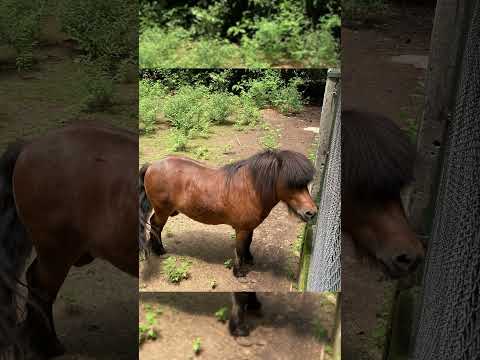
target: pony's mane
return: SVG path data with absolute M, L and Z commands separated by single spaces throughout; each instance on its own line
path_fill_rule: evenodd
M 342 197 L 346 196 L 365 201 L 376 202 L 388 199 L 398 198 L 403 187 L 413 180 L 413 166 L 415 158 L 415 149 L 406 134 L 390 119 L 378 114 L 354 110 L 343 110 L 342 115 L 342 127 L 341 131 L 342 145 Z
M 286 150 L 267 150 L 256 154 L 246 159 L 242 160 L 226 165 L 222 168 L 226 173 L 227 184 L 241 168 L 247 167 L 252 177 L 255 190 L 260 195 L 263 202 L 268 203 L 269 201 L 276 200 L 276 185 L 278 181 L 284 182 L 289 189 L 299 189 L 308 185 L 313 179 L 315 170 L 311 162 L 302 154 L 297 152 Z

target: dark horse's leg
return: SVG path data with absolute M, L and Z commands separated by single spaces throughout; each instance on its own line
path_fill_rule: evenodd
M 162 243 L 161 237 L 161 233 L 166 222 L 168 218 L 168 215 L 160 214 L 155 211 L 150 218 L 150 223 L 153 230 L 153 235 L 151 230 L 150 236 L 150 240 L 151 248 L 154 254 L 160 256 L 166 253 L 166 251 Z
M 246 311 L 253 312 L 258 314 L 261 307 L 261 303 L 258 300 L 255 292 L 237 292 L 232 294 L 232 311 L 229 322 L 229 330 L 231 335 L 238 336 L 249 336 L 249 330 L 245 323 L 245 315 Z
M 26 275 L 29 288 L 27 308 L 26 329 L 31 335 L 31 344 L 35 352 L 42 356 L 49 358 L 63 354 L 65 350 L 63 346 L 58 339 L 53 322 L 52 307 L 58 292 L 66 277 L 70 266 L 63 262 L 58 258 L 52 262 L 48 261 L 43 262 L 37 257 L 28 269 Z
M 253 257 L 250 251 L 250 245 L 252 241 L 253 231 L 240 231 L 236 230 L 236 252 L 235 261 L 233 269 L 233 274 L 237 277 L 241 277 L 245 276 L 247 272 L 244 268 L 244 264 L 253 264 Z

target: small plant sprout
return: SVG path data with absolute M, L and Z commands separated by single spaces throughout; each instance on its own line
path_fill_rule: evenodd
M 224 262 L 224 266 L 228 269 L 231 269 L 233 266 L 233 261 L 232 259 L 228 259 Z
M 200 354 L 201 350 L 201 339 L 197 337 L 197 338 L 194 339 L 192 346 L 194 354 L 196 355 Z
M 216 280 L 212 280 L 210 283 L 211 288 L 214 289 L 218 286 L 218 285 Z
M 222 322 L 226 322 L 228 319 L 228 309 L 227 307 L 223 307 L 221 308 L 214 313 L 216 314 L 214 314 L 218 321 Z

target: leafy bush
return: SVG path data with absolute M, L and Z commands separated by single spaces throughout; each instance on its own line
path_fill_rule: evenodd
M 290 114 L 298 112 L 302 110 L 304 101 L 302 95 L 298 89 L 298 87 L 303 81 L 299 78 L 295 78 L 286 83 L 282 80 L 278 71 L 270 70 L 265 72 L 263 76 L 255 79 L 250 79 L 240 84 L 239 86 L 242 90 L 243 95 L 251 99 L 257 107 L 262 108 L 270 106 L 277 108 L 280 111 L 285 114 Z
M 304 101 L 303 97 L 299 90 L 298 91 L 298 86 L 302 81 L 298 78 L 291 81 L 285 86 L 279 89 L 275 96 L 273 102 L 275 106 L 278 110 L 284 114 L 294 114 L 299 112 L 303 109 Z
M 98 67 L 92 66 L 88 71 L 82 85 L 86 94 L 83 102 L 84 106 L 84 111 L 91 112 L 100 111 L 104 111 L 113 104 L 114 82 L 112 78 L 105 71 Z
M 231 95 L 227 93 L 223 92 L 211 92 L 208 96 L 207 100 L 204 105 L 205 116 L 211 123 L 221 124 L 225 123 L 232 112 L 233 103 L 233 99 Z
M 387 4 L 385 0 L 342 0 L 342 18 L 349 20 L 356 19 L 362 19 L 366 18 L 371 15 L 381 13 L 386 10 Z
M 47 0 L 3 0 L 0 4 L 0 43 L 12 45 L 16 52 L 16 65 L 18 70 L 30 70 L 33 65 L 33 47 L 40 30 L 40 20 Z
M 156 123 L 157 117 L 161 110 L 161 101 L 168 92 L 162 83 L 145 80 L 141 80 L 139 84 L 139 124 L 140 130 L 146 133 L 154 131 Z
M 190 34 L 188 31 L 182 28 L 173 28 L 166 30 L 157 27 L 150 27 L 152 28 L 145 29 L 140 36 L 139 57 L 139 64 L 141 68 L 174 67 L 180 66 L 181 59 L 183 58 L 182 53 L 179 49 L 185 44 L 189 43 Z
M 172 96 L 165 98 L 163 105 L 163 113 L 166 118 L 174 128 L 183 133 L 186 137 L 190 137 L 207 133 L 210 124 L 209 119 L 205 117 L 203 106 L 204 100 L 208 94 L 208 89 L 203 86 L 194 87 L 190 86 L 183 86 Z
M 257 124 L 261 117 L 260 109 L 256 105 L 252 98 L 248 96 L 240 96 L 237 103 L 238 107 L 236 114 L 235 121 L 235 127 L 242 129 L 242 128 L 255 126 Z
M 175 128 L 170 130 L 169 137 L 169 141 L 170 145 L 169 147 L 170 151 L 176 152 L 181 151 L 187 151 L 188 137 L 183 132 Z
M 184 67 L 208 68 L 223 67 L 266 67 L 287 63 L 301 63 L 308 66 L 319 66 L 334 65 L 338 60 L 338 47 L 332 33 L 333 26 L 339 18 L 335 13 L 339 6 L 322 6 L 331 10 L 317 23 L 318 15 L 310 16 L 306 3 L 288 0 L 254 1 L 246 3 L 230 2 L 226 0 L 217 0 L 192 6 L 165 5 L 148 3 L 141 6 L 141 10 L 140 67 Z
M 114 70 L 121 59 L 134 57 L 137 51 L 138 35 L 136 31 L 137 25 L 137 6 L 135 2 L 120 0 L 103 1 L 89 0 L 78 1 L 74 0 L 63 0 L 60 9 L 60 18 L 63 30 L 79 43 L 80 47 L 86 52 L 88 60 L 95 60 L 97 64 L 101 62 L 105 69 Z

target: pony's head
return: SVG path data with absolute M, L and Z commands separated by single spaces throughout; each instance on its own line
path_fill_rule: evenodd
M 415 158 L 415 151 L 407 136 L 389 119 L 379 115 L 360 111 L 342 111 L 342 230 L 350 234 L 354 242 L 383 264 L 387 273 L 393 277 L 398 277 L 413 271 L 424 256 L 424 247 L 408 223 L 399 192 L 413 180 L 413 166 Z
M 310 194 L 307 186 L 313 179 L 315 171 L 311 162 L 302 154 L 297 152 L 286 150 L 267 150 L 254 155 L 247 159 L 230 165 L 231 169 L 237 169 L 242 166 L 247 166 L 252 176 L 254 188 L 261 200 L 263 204 L 267 205 L 276 203 L 282 201 L 287 204 L 289 210 L 301 219 L 306 222 L 314 218 L 317 212 L 317 207 Z

